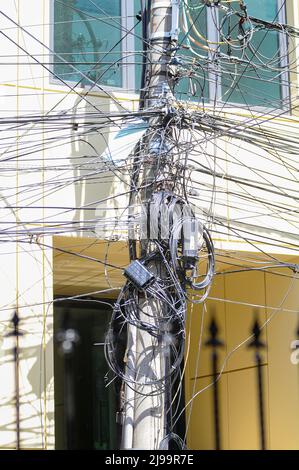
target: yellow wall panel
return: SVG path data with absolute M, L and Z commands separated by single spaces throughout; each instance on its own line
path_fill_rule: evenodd
M 228 274 L 224 276 L 225 288 L 225 295 L 226 299 L 238 302 L 257 305 L 265 305 L 265 292 L 264 273 L 262 272 L 253 271 L 234 274 Z M 226 303 L 226 320 L 227 334 L 226 339 L 227 345 L 227 349 L 229 353 L 247 338 L 250 336 L 255 316 L 255 309 L 249 306 L 231 303 Z M 249 352 L 246 344 L 233 353 L 229 360 L 227 368 L 231 370 L 254 366 L 253 356 Z M 258 317 L 261 325 L 266 319 L 265 309 L 262 308 L 258 310 Z
M 207 301 L 207 311 L 204 326 L 203 345 L 207 338 L 211 309 L 216 308 L 216 316 L 220 331 L 220 337 L 226 342 L 226 349 L 221 352 L 220 364 L 234 348 L 250 335 L 255 315 L 255 305 L 266 305 L 267 309 L 259 308 L 260 325 L 267 319 L 269 321 L 262 332 L 262 338 L 268 346 L 262 353 L 263 359 L 264 394 L 267 438 L 267 447 L 273 449 L 299 449 L 299 353 L 295 352 L 294 340 L 298 339 L 296 331 L 299 325 L 299 279 L 294 280 L 294 275 L 290 270 L 273 268 L 274 273 L 264 273 L 256 271 L 216 276 L 216 281 L 210 296 L 215 299 Z M 256 449 L 260 448 L 259 433 L 256 370 L 253 350 L 249 349 L 247 343 L 234 353 L 226 365 L 220 381 L 221 389 L 222 428 L 225 435 L 223 439 L 223 449 Z M 206 449 L 214 447 L 214 437 L 212 423 L 212 409 L 211 388 L 197 396 L 194 401 L 188 435 L 189 448 L 194 449 Z M 197 382 L 193 381 L 196 360 L 198 353 L 198 338 L 202 307 L 194 306 L 191 330 L 191 347 L 187 375 L 187 400 L 198 391 L 211 382 L 210 360 L 209 351 L 203 347 L 200 353 L 200 364 Z M 220 297 L 224 302 L 217 301 Z M 246 303 L 251 305 L 240 305 Z
M 195 450 L 209 450 L 215 448 L 214 436 L 213 403 L 212 387 L 211 386 L 201 393 L 195 395 L 213 382 L 213 377 L 206 377 L 189 382 L 189 391 L 193 396 L 196 395 L 190 407 L 188 407 L 188 411 L 191 412 L 191 419 L 188 427 L 188 419 L 187 417 L 188 435 L 188 448 Z M 227 398 L 227 378 L 225 373 L 218 382 L 219 388 L 220 420 L 220 424 L 222 443 L 222 448 L 227 448 L 228 444 L 228 421 Z
M 229 439 L 228 448 L 233 450 L 242 449 L 260 449 L 259 420 L 258 409 L 257 388 L 256 367 L 253 368 L 236 371 L 227 374 L 228 392 L 227 390 L 228 402 L 228 417 Z M 263 373 L 265 409 L 265 419 L 267 434 L 266 439 L 269 443 L 268 408 L 268 404 L 267 371 L 267 367 L 263 365 L 262 369 Z
M 190 351 L 188 363 L 190 378 L 206 376 L 211 374 L 210 355 L 210 349 L 204 346 L 209 336 L 209 328 L 212 317 L 215 316 L 219 331 L 219 337 L 224 339 L 226 335 L 225 312 L 225 303 L 209 300 L 206 303 L 206 309 L 203 317 L 203 305 L 195 305 L 192 310 L 192 314 L 189 313 L 189 318 L 190 324 L 187 331 L 187 339 L 188 337 L 188 331 L 191 331 L 190 344 Z M 213 297 L 222 299 L 224 295 L 224 284 L 223 275 L 215 278 L 210 295 Z M 222 364 L 226 355 L 226 347 L 224 347 L 219 350 L 219 364 Z M 202 340 L 201 339 L 201 331 L 203 331 Z
M 299 364 L 293 364 L 291 355 L 295 351 L 292 348 L 292 343 L 296 338 L 296 331 L 298 327 L 298 314 L 284 311 L 280 311 L 273 316 L 267 327 L 268 332 L 269 362 L 268 368 L 269 372 L 269 396 L 270 412 L 271 434 L 271 447 L 274 449 L 299 449 L 299 428 L 298 424 L 299 418 Z M 266 279 L 266 291 L 269 305 L 278 306 L 291 286 L 291 290 L 283 307 L 298 310 L 299 304 L 299 281 L 292 282 L 289 278 L 275 275 L 267 274 Z M 272 310 L 268 310 L 268 316 L 276 312 Z M 282 273 L 287 274 L 286 270 L 281 271 Z M 293 362 L 297 358 L 293 355 Z

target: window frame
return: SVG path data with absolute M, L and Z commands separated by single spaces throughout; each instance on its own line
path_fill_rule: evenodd
M 120 92 L 129 91 L 129 93 L 136 94 L 135 87 L 135 65 L 130 58 L 136 54 L 125 55 L 126 51 L 135 51 L 135 44 L 134 31 L 131 35 L 126 33 L 134 27 L 134 0 L 120 0 L 121 14 L 121 38 L 123 39 L 121 42 L 121 53 L 122 63 L 125 64 L 122 68 L 122 76 L 121 74 L 122 83 L 121 87 L 104 84 L 91 84 L 81 83 L 77 86 L 83 89 L 91 88 L 97 91 L 105 90 L 110 91 L 116 91 Z M 54 65 L 52 62 L 55 56 L 55 36 L 55 27 L 54 18 L 55 0 L 50 3 L 50 22 L 51 26 L 50 31 L 50 48 L 52 56 L 49 61 L 51 64 L 50 68 L 51 72 L 49 78 L 49 82 L 56 85 L 65 86 L 54 74 Z M 78 82 L 74 81 L 76 80 L 66 79 L 64 81 L 71 86 Z
M 135 72 L 136 66 L 132 60 L 134 56 L 133 51 L 135 51 L 135 40 L 134 33 L 125 35 L 133 28 L 135 15 L 134 0 L 120 0 L 121 14 L 122 37 L 121 48 L 122 63 L 125 64 L 122 68 L 122 86 L 118 87 L 105 84 L 91 85 L 82 82 L 78 86 L 83 89 L 88 88 L 99 90 L 103 89 L 109 91 L 128 92 L 134 95 L 136 94 Z M 209 92 L 206 104 L 210 105 L 215 102 L 216 107 L 227 106 L 234 108 L 248 109 L 245 104 L 221 100 L 221 74 L 217 73 L 212 66 L 209 72 L 210 78 L 208 88 Z M 291 111 L 290 94 L 290 78 L 288 70 L 281 72 L 281 99 L 284 104 L 281 108 L 273 108 L 278 112 L 282 110 L 287 111 Z M 209 40 L 215 42 L 219 41 L 219 33 L 214 26 L 215 19 L 219 25 L 219 16 L 218 9 L 207 8 L 207 36 Z M 288 63 L 288 45 L 286 37 L 279 35 L 279 49 L 285 52 L 283 56 L 281 64 L 287 67 Z M 50 48 L 53 54 L 53 59 L 55 54 L 54 43 L 54 1 L 50 5 L 50 22 L 52 26 L 50 29 Z M 285 23 L 287 10 L 284 0 L 277 0 L 277 6 L 279 13 L 278 19 L 281 23 Z M 55 65 L 51 65 L 50 83 L 63 85 L 58 78 L 53 75 Z M 251 107 L 262 112 L 270 108 L 260 105 L 255 105 Z M 66 79 L 65 82 L 73 86 L 75 81 Z M 126 51 L 130 51 L 133 53 L 126 56 Z M 212 15 L 216 12 L 216 18 Z
M 227 106 L 234 108 L 248 109 L 247 105 L 240 103 L 236 103 L 232 101 L 221 101 L 221 73 L 214 72 L 212 68 L 208 75 L 212 78 L 209 81 L 209 97 L 206 103 L 210 104 L 216 101 L 216 106 Z M 290 85 L 291 85 L 289 73 L 287 70 L 281 73 L 281 99 L 284 104 L 279 108 L 273 108 L 278 114 L 281 110 L 286 111 L 291 111 L 290 92 Z M 220 40 L 219 33 L 214 26 L 215 20 L 219 26 L 219 9 L 216 10 L 216 19 L 213 15 L 213 8 L 207 8 L 207 29 L 208 39 L 214 42 L 218 42 Z M 289 62 L 288 57 L 288 44 L 286 36 L 279 34 L 279 50 L 283 51 L 281 65 L 287 66 Z M 277 0 L 277 8 L 279 12 L 278 19 L 280 23 L 286 23 L 286 19 L 287 7 L 284 0 Z M 269 110 L 271 108 L 260 105 L 250 105 L 252 108 L 262 112 Z M 208 56 L 212 56 L 210 52 Z

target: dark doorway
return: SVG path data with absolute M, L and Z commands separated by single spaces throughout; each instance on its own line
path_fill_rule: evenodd
M 74 425 L 72 431 L 72 449 L 90 449 L 95 450 L 116 449 L 118 445 L 118 427 L 115 420 L 118 398 L 118 392 L 113 384 L 107 387 L 107 383 L 111 378 L 105 358 L 103 345 L 112 310 L 112 302 L 101 303 L 95 300 L 83 301 L 62 300 L 54 303 L 54 336 L 62 328 L 73 328 L 78 334 L 81 340 L 76 344 L 72 358 L 72 371 L 71 378 L 74 401 Z M 65 358 L 61 353 L 57 343 L 55 343 L 54 354 L 55 400 L 55 435 L 56 449 L 67 449 L 65 392 Z

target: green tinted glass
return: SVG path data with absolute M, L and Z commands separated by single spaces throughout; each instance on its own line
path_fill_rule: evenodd
M 195 53 L 199 53 L 206 58 L 206 52 L 204 51 L 192 41 L 194 36 L 200 35 L 199 39 L 204 45 L 205 41 L 201 37 L 206 37 L 207 31 L 206 9 L 203 5 L 199 5 L 198 2 L 189 2 L 189 9 L 184 12 L 184 3 L 181 1 L 180 22 L 180 32 L 178 44 L 179 48 L 176 56 L 179 66 L 178 66 L 180 77 L 175 87 L 175 94 L 178 99 L 185 100 L 199 101 L 208 97 L 208 79 L 200 64 L 201 59 L 197 60 Z M 135 48 L 136 52 L 135 59 L 135 83 L 136 91 L 140 89 L 142 66 L 142 26 L 141 22 L 135 28 Z M 134 0 L 135 10 L 136 15 L 140 10 L 140 0 Z M 192 5 L 197 5 L 193 9 Z
M 120 0 L 55 0 L 54 5 L 54 49 L 56 53 L 54 69 L 55 75 L 66 81 L 80 81 L 91 84 L 95 81 L 100 84 L 120 87 L 122 83 L 122 78 L 120 62 L 121 54 L 121 13 Z
M 276 108 L 282 108 L 281 82 L 280 57 L 280 48 L 279 33 L 265 29 L 256 28 L 254 21 L 253 24 L 254 28 L 252 38 L 243 49 L 232 48 L 228 45 L 221 46 L 221 51 L 226 54 L 237 57 L 242 60 L 242 64 L 226 64 L 222 69 L 221 82 L 222 80 L 222 101 L 227 102 Z M 276 0 L 246 0 L 248 16 L 259 18 L 271 22 L 278 21 L 278 9 Z M 235 15 L 228 17 L 220 13 L 220 27 L 222 24 L 222 32 L 224 36 L 233 38 L 237 47 L 241 44 L 238 40 L 238 36 L 240 34 L 240 18 Z M 245 22 L 241 25 L 244 32 L 250 32 L 250 23 Z
M 186 9 L 184 2 L 181 2 L 180 29 L 179 40 L 179 49 L 176 56 L 179 61 L 179 65 L 178 70 L 181 77 L 175 88 L 176 97 L 181 100 L 185 100 L 200 101 L 208 98 L 208 77 L 202 66 L 202 62 L 206 62 L 207 52 L 202 46 L 206 46 L 207 28 L 207 14 L 206 7 L 199 2 L 189 1 Z
M 135 87 L 136 91 L 139 91 L 141 86 L 142 65 L 143 59 L 143 52 L 142 29 L 142 20 L 138 23 L 136 19 L 133 19 L 136 25 L 134 29 L 135 39 L 135 52 L 136 50 L 135 59 Z M 136 15 L 140 12 L 141 3 L 140 0 L 134 0 L 134 9 Z

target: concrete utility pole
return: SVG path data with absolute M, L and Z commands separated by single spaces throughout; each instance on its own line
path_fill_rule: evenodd
M 165 375 L 169 375 L 169 349 L 163 339 L 155 337 L 145 330 L 130 325 L 128 329 L 127 374 L 137 382 L 132 388 L 126 384 L 125 399 L 125 410 L 122 447 L 128 449 L 159 449 L 162 441 L 168 433 L 168 428 L 166 416 L 170 406 L 170 400 L 168 379 L 164 380 Z M 147 186 L 140 192 L 142 204 L 150 203 L 153 192 L 158 189 L 168 189 L 170 183 L 165 180 L 164 173 L 168 150 L 164 132 L 163 119 L 160 112 L 167 104 L 167 100 L 172 97 L 172 77 L 170 72 L 172 55 L 178 39 L 179 0 L 151 0 L 150 5 L 149 43 L 147 59 L 146 78 L 145 109 L 157 108 L 157 117 L 150 118 L 149 125 L 150 131 L 145 139 L 142 152 L 143 162 L 143 170 L 142 187 Z M 139 301 L 139 320 L 148 324 L 160 325 L 166 310 L 165 303 L 144 294 L 140 294 Z M 152 261 L 148 267 L 152 273 L 163 279 L 165 275 L 162 261 Z M 152 249 L 151 238 L 141 240 L 142 254 L 149 254 Z M 167 443 L 163 442 L 163 449 L 167 448 Z

